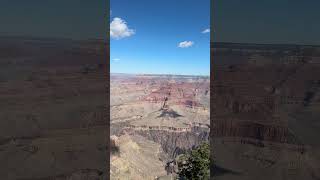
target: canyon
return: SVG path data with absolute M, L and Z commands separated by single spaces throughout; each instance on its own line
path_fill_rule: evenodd
M 320 61 L 320 46 L 290 45 L 223 43 L 211 43 L 211 52 L 214 56 L 214 64 L 211 70 L 213 75 L 211 103 L 211 137 L 210 141 L 215 163 L 211 168 L 211 176 L 218 180 L 247 179 L 319 179 L 320 158 L 319 149 L 320 145 L 318 139 L 319 135 L 320 99 L 319 93 Z
M 107 70 L 105 49 L 109 48 L 100 40 L 75 41 L 67 39 L 12 37 L 1 37 L 0 46 L 0 111 L 0 158 L 1 162 L 0 179 L 107 179 L 107 167 L 109 130 L 111 147 L 110 162 L 110 174 L 113 179 L 132 177 L 132 179 L 164 179 L 170 177 L 166 167 L 178 156 L 188 151 L 201 143 L 210 141 L 214 163 L 211 169 L 211 176 L 217 180 L 248 179 L 320 179 L 319 111 L 320 105 L 319 87 L 320 67 L 320 50 L 319 46 L 295 45 L 270 45 L 227 43 L 212 43 L 211 53 L 214 58 L 212 65 L 212 82 L 209 77 L 199 76 L 110 74 L 110 96 L 106 78 Z M 110 113 L 106 105 L 110 98 Z M 110 115 L 110 128 L 107 126 Z
M 0 37 L 0 108 L 0 179 L 18 179 L 22 180 L 39 179 L 106 179 L 107 139 L 108 130 L 107 121 L 109 115 L 106 109 L 106 102 L 108 97 L 106 93 L 106 44 L 101 40 L 77 40 L 54 38 L 44 38 L 22 37 Z
M 202 142 L 208 142 L 210 129 L 210 98 L 209 77 L 201 76 L 153 75 L 111 74 L 110 89 L 110 116 L 111 144 L 117 149 L 118 153 L 111 154 L 111 179 L 117 179 L 125 177 L 131 179 L 163 179 L 175 175 L 167 171 L 167 165 L 174 161 L 177 156 L 187 152 L 196 147 Z M 136 149 L 135 159 L 127 153 L 128 149 Z M 123 164 L 118 164 L 119 158 L 124 158 L 127 163 L 125 170 Z M 122 144 L 129 140 L 121 140 L 130 138 L 130 145 L 125 146 Z M 152 167 L 158 165 L 157 171 L 153 171 Z M 143 165 L 143 162 L 148 164 L 148 166 Z

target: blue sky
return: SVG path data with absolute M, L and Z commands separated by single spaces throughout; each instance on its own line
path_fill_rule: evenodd
M 167 74 L 205 75 L 209 75 L 210 69 L 210 33 L 205 30 L 210 28 L 210 0 L 138 0 L 134 1 L 130 0 L 110 0 L 110 7 L 111 11 L 110 24 L 111 37 L 110 42 L 110 57 L 111 73 L 126 73 Z

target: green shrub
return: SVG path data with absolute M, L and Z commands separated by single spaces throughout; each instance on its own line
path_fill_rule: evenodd
M 178 171 L 179 179 L 186 180 L 200 180 L 198 179 L 205 180 L 210 179 L 210 148 L 208 143 L 203 143 L 195 149 L 188 153 L 180 156 L 178 159 Z

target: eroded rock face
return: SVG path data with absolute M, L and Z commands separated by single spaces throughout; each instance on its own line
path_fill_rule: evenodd
M 165 76 L 153 75 L 143 75 L 133 76 L 135 75 L 120 76 L 114 75 L 114 79 L 111 79 L 111 135 L 115 135 L 119 137 L 126 136 L 132 137 L 132 142 L 138 143 L 134 137 L 142 137 L 147 141 L 157 144 L 163 153 L 159 161 L 163 163 L 160 169 L 166 172 L 166 164 L 180 154 L 190 150 L 204 141 L 208 141 L 209 135 L 209 81 L 208 77 Z M 147 158 L 142 146 L 139 156 L 142 160 Z M 125 174 L 128 179 L 136 178 L 137 173 L 132 174 Z M 136 164 L 135 159 L 129 159 L 127 163 Z M 152 164 L 154 160 L 157 165 L 156 159 L 149 159 L 148 163 Z M 133 166 L 128 166 L 128 170 L 135 171 Z M 115 167 L 114 171 L 118 171 L 120 167 Z M 153 174 L 149 172 L 149 175 L 144 175 L 146 178 Z M 165 178 L 166 173 L 160 175 Z M 120 157 L 122 152 L 120 147 Z
M 135 136 L 123 135 L 118 138 L 118 145 L 120 153 L 119 152 L 120 156 L 111 156 L 111 160 L 110 179 L 127 179 L 129 178 L 135 180 L 145 179 L 149 180 L 153 180 L 157 177 L 165 175 L 165 171 L 163 168 L 164 164 L 161 160 L 162 156 L 162 152 L 161 148 L 157 143 L 150 141 L 145 138 L 141 136 Z
M 261 141 L 269 141 L 277 143 L 297 144 L 301 144 L 300 143 L 296 137 L 292 133 L 288 128 L 281 126 L 274 125 L 270 124 L 270 125 L 251 122 L 245 121 L 237 121 L 227 120 L 228 119 L 224 120 L 216 121 L 214 125 L 214 133 L 215 137 L 235 137 L 250 138 Z
M 71 40 L 55 38 L 8 37 L 0 37 L 0 108 L 0 179 L 84 179 L 102 179 L 106 171 L 106 164 L 107 120 L 109 116 L 106 111 L 105 103 L 107 98 L 106 90 L 105 69 L 106 63 L 105 59 L 106 47 L 103 40 L 88 41 L 84 40 Z
M 320 128 L 316 123 L 320 116 L 316 109 L 319 105 L 319 90 L 318 79 L 320 71 L 320 61 L 315 61 L 320 55 L 318 46 L 263 45 L 222 43 L 213 44 L 211 51 L 215 53 L 215 80 L 212 85 L 212 107 L 214 114 L 211 114 L 212 138 L 211 145 L 215 151 L 215 157 L 219 179 L 293 179 L 315 179 L 320 177 L 318 171 L 320 165 L 315 165 L 315 161 L 319 162 L 319 154 L 314 152 L 320 147 L 317 138 L 320 134 L 315 127 Z
M 178 155 L 198 146 L 200 143 L 204 142 L 208 142 L 209 138 L 209 131 L 208 129 L 200 128 L 192 128 L 192 131 L 188 132 L 176 132 L 161 130 L 138 131 L 134 130 L 130 132 L 126 131 L 127 133 L 140 135 L 161 145 L 162 148 L 164 152 L 168 154 L 169 158 L 173 159 Z

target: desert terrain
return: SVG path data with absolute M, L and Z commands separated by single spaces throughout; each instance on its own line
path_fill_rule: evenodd
M 82 41 L 66 39 L 22 37 L 0 37 L 0 105 L 1 109 L 0 114 L 0 179 L 18 179 L 22 180 L 41 179 L 106 179 L 107 139 L 108 130 L 107 123 L 108 115 L 106 105 L 107 100 L 106 71 L 106 46 L 102 40 L 90 40 Z
M 111 170 L 110 168 L 111 179 L 164 179 L 174 175 L 175 171 L 167 169 L 179 154 L 184 153 L 199 145 L 202 141 L 208 141 L 209 137 L 210 117 L 210 98 L 209 77 L 199 76 L 158 75 L 111 74 L 110 87 L 110 108 L 111 124 L 110 131 L 112 148 L 111 159 Z
M 320 81 L 320 47 L 303 45 L 272 45 L 225 43 L 212 43 L 211 50 L 214 60 L 212 71 L 214 79 L 212 83 L 211 123 L 212 131 L 211 146 L 214 153 L 215 166 L 211 168 L 212 176 L 218 180 L 226 180 L 240 179 L 244 180 L 257 179 L 277 179 L 281 180 L 320 179 L 320 145 L 319 141 L 320 115 L 320 98 L 319 93 Z

